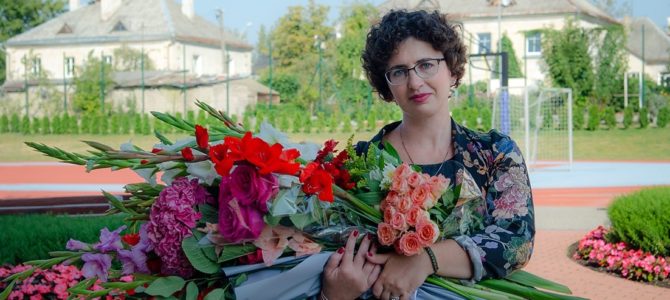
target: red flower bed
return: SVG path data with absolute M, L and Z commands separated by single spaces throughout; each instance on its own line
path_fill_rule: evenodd
M 670 274 L 670 259 L 662 256 L 656 256 L 651 253 L 640 250 L 629 249 L 625 242 L 614 243 L 610 243 L 605 240 L 605 236 L 608 230 L 601 226 L 590 232 L 580 240 L 576 251 L 573 255 L 574 259 L 586 262 L 587 265 L 604 268 L 609 272 L 615 273 L 627 279 L 652 282 L 653 281 L 666 281 Z

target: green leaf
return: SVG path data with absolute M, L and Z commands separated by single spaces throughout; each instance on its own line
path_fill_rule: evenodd
M 214 261 L 209 259 L 205 253 L 203 247 L 198 244 L 198 239 L 194 236 L 192 236 L 187 238 L 182 241 L 182 248 L 192 266 L 197 270 L 206 274 L 213 274 L 219 272 L 219 265 Z
M 159 278 L 152 282 L 149 286 L 144 292 L 150 295 L 157 296 L 168 297 L 172 295 L 183 288 L 186 282 L 181 277 L 173 276 L 168 277 L 163 277 Z
M 280 216 L 284 216 L 291 215 L 295 214 L 298 210 L 297 206 L 296 201 L 300 192 L 300 186 L 295 185 L 288 189 L 282 189 L 275 198 L 272 203 L 270 210 L 270 214 L 275 217 Z
M 398 161 L 400 161 L 400 157 L 396 149 L 388 142 L 384 142 L 384 149 L 387 153 Z
M 295 225 L 297 229 L 301 230 L 305 227 L 310 224 L 314 221 L 310 213 L 306 213 L 302 214 L 298 214 L 290 215 L 289 218 L 294 225 Z
M 218 223 L 218 213 L 216 209 L 212 206 L 208 204 L 203 204 L 198 206 L 199 210 L 202 214 L 201 221 L 206 222 L 208 222 L 214 224 Z
M 547 292 L 535 289 L 535 288 L 524 286 L 511 281 L 503 280 L 490 279 L 479 282 L 478 284 L 492 289 L 505 292 L 529 299 L 540 300 L 584 300 L 584 298 Z
M 12 280 L 2 293 L 0 293 L 0 300 L 6 300 L 11 292 L 12 292 L 13 288 L 15 285 L 17 281 L 17 279 L 13 279 L 15 280 Z
M 199 293 L 199 290 L 197 286 L 194 282 L 189 282 L 186 288 L 186 293 L 185 300 L 196 300 Z
M 247 273 L 243 273 L 237 277 L 234 282 L 234 286 L 239 286 L 243 283 L 248 279 L 247 277 Z
M 225 290 L 223 289 L 218 288 L 213 290 L 204 297 L 204 300 L 225 300 Z
M 158 131 L 156 130 L 154 130 L 154 134 L 161 142 L 162 143 L 166 145 L 172 145 L 173 143 L 166 137 Z
M 228 245 L 224 246 L 223 250 L 219 257 L 218 262 L 219 263 L 225 262 L 251 253 L 255 252 L 257 248 L 254 244 L 243 244 L 241 245 Z
M 520 284 L 543 289 L 559 292 L 559 293 L 572 294 L 571 290 L 567 286 L 545 279 L 528 272 L 521 270 L 519 270 L 514 272 L 503 279 L 515 282 Z

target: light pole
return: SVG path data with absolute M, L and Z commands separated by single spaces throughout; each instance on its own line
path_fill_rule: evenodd
M 317 111 L 320 111 L 320 105 L 321 107 L 323 89 L 322 78 L 322 72 L 323 54 L 323 50 L 325 47 L 325 45 L 318 34 L 314 36 L 315 40 L 315 46 L 318 47 L 318 51 L 319 59 L 317 67 L 318 68 L 319 82 L 319 95 L 317 105 Z
M 220 36 L 221 41 L 222 61 L 223 73 L 225 74 L 226 90 L 226 113 L 230 115 L 229 106 L 229 88 L 230 82 L 229 65 L 229 57 L 226 44 L 224 30 L 224 10 L 220 8 L 216 10 L 216 17 L 219 22 Z

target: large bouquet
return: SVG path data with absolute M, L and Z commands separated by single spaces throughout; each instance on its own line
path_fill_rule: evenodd
M 85 142 L 94 149 L 88 154 L 78 154 L 36 143 L 26 143 L 44 154 L 68 163 L 85 165 L 88 170 L 103 168 L 130 168 L 145 178 L 146 182 L 126 185 L 124 197 L 104 193 L 111 206 L 109 213 L 126 215 L 127 225 L 113 230 L 102 229 L 99 241 L 93 243 L 71 240 L 66 245 L 67 251 L 52 252 L 50 259 L 26 262 L 34 267 L 4 278 L 5 289 L 0 298 L 22 298 L 16 287 L 22 280 L 27 280 L 38 270 L 69 264 L 80 265 L 84 280 L 69 286 L 68 293 L 89 298 L 101 297 L 142 298 L 151 296 L 185 299 L 289 299 L 314 296 L 320 291 L 320 275 L 331 251 L 343 246 L 348 234 L 355 230 L 376 235 L 382 250 L 395 251 L 404 255 L 416 255 L 423 248 L 437 241 L 478 227 L 482 217 L 473 200 L 481 199 L 481 194 L 467 174 L 458 173 L 454 183 L 440 175 L 430 176 L 401 163 L 393 147 L 370 147 L 366 155 L 357 155 L 350 139 L 345 150 L 336 151 L 336 142 L 328 140 L 322 148 L 315 144 L 291 143 L 283 134 L 264 124 L 257 135 L 249 132 L 222 113 L 202 102 L 197 102 L 198 106 L 222 122 L 220 126 L 203 127 L 164 113 L 152 113 L 160 120 L 194 135 L 174 143 L 156 131 L 160 143 L 148 151 L 126 143 L 119 150 L 94 142 Z M 483 281 L 474 285 L 464 285 L 456 280 L 431 276 L 421 288 L 436 297 L 447 290 L 467 298 L 501 299 L 538 298 L 576 298 L 544 290 L 570 294 L 566 287 L 537 277 L 522 271 L 518 271 L 504 279 Z

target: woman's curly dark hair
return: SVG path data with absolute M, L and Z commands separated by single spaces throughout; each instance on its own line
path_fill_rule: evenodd
M 389 60 L 400 43 L 410 37 L 429 43 L 435 49 L 443 53 L 447 65 L 452 75 L 456 80 L 454 84 L 458 86 L 465 70 L 466 56 L 466 48 L 456 30 L 457 25 L 451 24 L 447 21 L 447 17 L 437 11 L 432 12 L 420 11 L 392 10 L 383 17 L 380 23 L 373 25 L 368 34 L 366 44 L 362 56 L 362 61 L 368 80 L 385 101 L 391 101 L 393 97 L 386 81 L 384 74 L 387 70 Z

